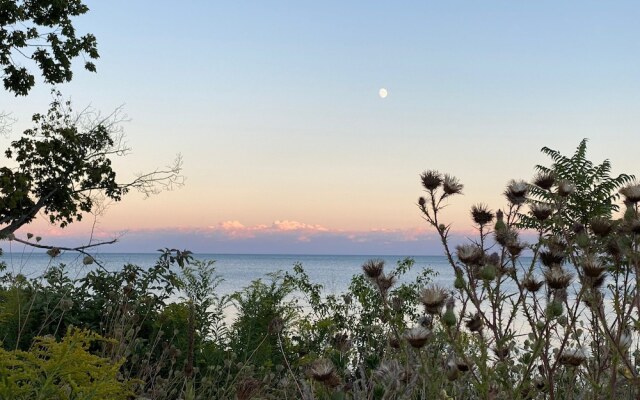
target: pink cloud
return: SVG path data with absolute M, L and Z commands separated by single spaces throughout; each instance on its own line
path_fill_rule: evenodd
M 128 229 L 125 233 L 98 229 L 93 234 L 93 238 L 119 237 L 119 248 L 135 251 L 142 248 L 155 249 L 161 247 L 177 247 L 206 252 L 237 252 L 242 253 L 279 252 L 283 253 L 292 252 L 313 254 L 328 253 L 365 254 L 402 254 L 439 253 L 440 241 L 436 231 L 425 226 L 405 228 L 381 228 L 365 230 L 355 230 L 333 229 L 317 224 L 313 224 L 292 220 L 277 220 L 269 224 L 248 225 L 238 220 L 228 220 L 206 226 L 194 227 L 182 226 L 176 227 Z M 65 230 L 61 230 L 49 235 L 56 242 L 85 242 L 91 235 Z M 461 240 L 475 236 L 456 232 L 450 232 Z
M 312 225 L 295 221 L 284 220 L 282 221 L 277 220 L 272 225 L 276 230 L 285 231 L 311 231 L 326 232 L 330 230 L 320 225 Z

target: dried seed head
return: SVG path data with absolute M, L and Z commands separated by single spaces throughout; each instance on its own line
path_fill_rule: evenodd
M 422 184 L 425 189 L 432 191 L 436 189 L 441 185 L 443 181 L 443 176 L 437 171 L 433 170 L 429 170 L 422 173 L 420 177 L 421 177 Z
M 540 221 L 544 221 L 548 219 L 553 213 L 553 208 L 550 204 L 542 203 L 536 203 L 530 205 L 530 210 L 532 214 L 536 219 Z
M 384 269 L 384 264 L 385 264 L 384 260 L 378 259 L 370 259 L 365 262 L 362 266 L 362 268 L 366 276 L 371 279 L 375 279 L 379 277 L 382 273 Z
M 593 233 L 600 237 L 604 237 L 610 234 L 613 228 L 613 222 L 607 218 L 595 218 L 591 220 L 589 224 Z
M 602 263 L 591 257 L 587 257 L 581 262 L 584 273 L 587 277 L 594 278 L 599 278 L 603 275 L 607 268 Z
M 544 275 L 548 286 L 553 289 L 563 289 L 568 287 L 571 282 L 573 278 L 573 274 L 569 273 L 558 266 L 558 267 L 549 268 L 544 271 Z
M 418 325 L 406 330 L 403 335 L 404 339 L 414 348 L 422 348 L 428 341 L 431 335 L 431 331 L 420 325 Z
M 472 218 L 477 225 L 483 226 L 491 222 L 494 217 L 493 213 L 489 210 L 487 205 L 481 203 L 472 206 L 471 212 Z
M 607 243 L 606 248 L 608 253 L 613 256 L 617 258 L 621 256 L 622 252 L 622 249 L 620 244 L 619 241 L 614 238 L 611 238 Z
M 576 367 L 580 366 L 586 359 L 586 355 L 583 349 L 579 348 L 573 348 L 569 349 L 564 349 L 558 356 L 558 362 L 563 365 L 567 366 Z
M 626 201 L 634 204 L 640 202 L 640 184 L 636 183 L 632 183 L 620 189 L 619 192 L 624 196 Z
M 467 328 L 472 332 L 480 332 L 482 329 L 483 324 L 482 321 L 481 317 L 479 313 L 476 313 L 476 314 L 472 316 L 467 319 L 466 324 Z
M 574 193 L 576 189 L 576 185 L 571 182 L 567 180 L 563 180 L 558 183 L 557 193 L 562 197 L 565 197 L 570 195 Z
M 420 302 L 424 305 L 426 312 L 433 315 L 440 314 L 442 308 L 446 302 L 449 296 L 448 292 L 443 288 L 437 285 L 430 285 L 422 290 L 420 293 Z
M 473 244 L 464 244 L 456 247 L 457 255 L 458 259 L 465 264 L 470 265 L 478 265 L 483 258 L 484 254 L 483 250 L 477 245 Z
M 521 180 L 517 181 L 511 180 L 508 184 L 506 189 L 504 193 L 509 202 L 515 205 L 523 204 L 526 200 L 526 196 L 528 191 L 528 185 L 525 181 Z
M 533 182 L 535 185 L 545 190 L 549 190 L 553 185 L 555 182 L 555 178 L 553 174 L 551 173 L 540 172 L 534 177 Z
M 386 296 L 386 295 L 388 291 L 395 283 L 397 279 L 396 279 L 395 275 L 391 274 L 385 275 L 386 274 L 381 274 L 377 277 L 375 282 L 382 296 Z
M 544 282 L 538 280 L 533 276 L 529 274 L 527 274 L 523 280 L 522 283 L 523 287 L 530 292 L 537 292 L 543 286 Z
M 443 180 L 443 190 L 447 195 L 460 194 L 462 193 L 463 186 L 458 179 L 446 173 Z
M 501 229 L 496 229 L 494 235 L 496 242 L 503 246 L 507 246 L 512 243 L 518 241 L 518 235 L 517 231 L 505 227 Z
M 567 245 L 566 242 L 562 239 L 556 236 L 551 236 L 553 237 L 548 238 L 546 242 L 546 246 L 550 251 L 558 253 L 565 253 L 563 252 L 567 249 Z
M 543 265 L 550 267 L 562 264 L 565 258 L 564 254 L 556 251 L 548 250 L 550 251 L 542 251 L 539 253 L 540 259 Z
M 310 371 L 311 376 L 317 381 L 322 382 L 328 381 L 332 376 L 334 374 L 335 368 L 333 364 L 330 360 L 323 358 L 314 361 L 311 366 Z
M 510 254 L 514 257 L 518 257 L 519 256 L 526 246 L 525 244 L 517 240 L 507 243 L 506 247 Z

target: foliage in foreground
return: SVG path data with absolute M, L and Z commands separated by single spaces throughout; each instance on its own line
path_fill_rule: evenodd
M 417 204 L 424 218 L 438 233 L 455 277 L 452 289 L 432 283 L 432 272 L 424 267 L 412 283 L 401 279 L 414 266 L 411 259 L 402 260 L 391 270 L 380 260 L 366 261 L 362 274 L 353 277 L 346 293 L 331 294 L 310 279 L 300 264 L 289 272 L 274 273 L 229 296 L 217 295 L 218 278 L 213 263 L 193 260 L 189 251 L 163 250 L 155 266 L 146 270 L 130 264 L 115 273 L 96 269 L 80 279 L 71 279 L 64 265 L 51 266 L 41 278 L 31 279 L 6 273 L 0 282 L 0 338 L 3 348 L 3 388 L 18 381 L 26 397 L 46 392 L 61 398 L 90 398 L 85 393 L 118 388 L 130 399 L 280 399 L 284 398 L 327 399 L 628 399 L 638 398 L 640 353 L 638 349 L 640 261 L 638 254 L 640 188 L 629 175 L 611 176 L 608 160 L 597 166 L 586 159 L 586 140 L 570 158 L 545 148 L 554 163 L 548 167 L 538 166 L 533 182 L 511 181 L 506 188 L 504 212 L 479 203 L 470 210 L 479 235 L 468 243 L 453 248 L 441 210 L 453 196 L 461 194 L 462 184 L 454 177 L 429 170 L 420 176 L 426 194 Z M 64 350 L 74 343 L 73 360 L 104 376 L 104 387 L 88 389 L 81 382 L 97 384 L 95 379 L 47 378 L 44 368 L 78 374 L 77 364 L 67 362 Z M 21 363 L 19 368 L 7 366 L 7 362 Z

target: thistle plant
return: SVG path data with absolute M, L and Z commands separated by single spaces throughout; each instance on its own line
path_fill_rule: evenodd
M 478 237 L 453 249 L 450 245 L 450 226 L 443 222 L 441 214 L 450 197 L 461 193 L 462 185 L 456 178 L 431 170 L 420 175 L 426 195 L 417 202 L 423 217 L 439 234 L 447 258 L 455 274 L 454 291 L 448 302 L 456 302 L 437 320 L 447 332 L 446 341 L 451 355 L 447 364 L 448 377 L 457 378 L 455 360 L 463 360 L 470 373 L 466 389 L 483 398 L 528 398 L 571 399 L 634 398 L 638 397 L 640 353 L 636 337 L 640 312 L 640 260 L 638 256 L 640 227 L 640 185 L 629 175 L 610 176 L 610 162 L 595 165 L 586 159 L 586 139 L 572 157 L 566 157 L 548 147 L 541 150 L 554 161 L 550 167 L 536 166 L 537 173 L 531 181 L 511 180 L 504 191 L 506 203 L 502 210 L 491 211 L 484 203 L 472 206 L 471 215 Z M 437 299 L 444 299 L 445 289 L 426 288 L 420 297 L 427 313 L 441 315 Z M 457 190 L 453 191 L 444 187 L 444 181 L 455 182 Z M 459 385 L 448 388 L 459 395 L 463 388 Z M 529 244 L 523 237 L 531 238 Z

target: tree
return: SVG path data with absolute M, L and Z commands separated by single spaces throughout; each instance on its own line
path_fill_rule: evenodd
M 619 206 L 615 203 L 621 196 L 616 190 L 634 181 L 636 177 L 626 174 L 620 174 L 616 177 L 610 176 L 611 166 L 610 160 L 605 160 L 600 164 L 595 164 L 587 158 L 587 139 L 583 139 L 571 157 L 563 155 L 558 151 L 544 146 L 540 151 L 550 157 L 553 163 L 550 167 L 539 165 L 534 166 L 538 174 L 534 180 L 538 182 L 529 186 L 528 191 L 531 204 L 552 204 L 560 198 L 566 203 L 565 213 L 556 217 L 560 219 L 557 229 L 570 227 L 574 224 L 580 224 L 585 225 L 596 217 L 611 218 L 613 212 L 619 211 Z M 538 228 L 539 222 L 533 216 L 523 215 L 521 226 L 525 228 Z M 554 191 L 546 190 L 552 187 L 556 187 Z M 546 189 L 545 181 L 550 185 Z
M 35 83 L 35 76 L 19 63 L 19 56 L 33 61 L 42 74 L 46 83 L 55 84 L 69 82 L 72 78 L 72 60 L 82 55 L 92 59 L 98 59 L 97 42 L 93 34 L 78 36 L 72 22 L 72 18 L 86 13 L 90 9 L 80 0 L 0 0 L 0 64 L 3 68 L 3 80 L 5 89 L 18 95 L 27 95 Z M 95 72 L 96 68 L 92 61 L 85 61 L 84 69 Z
M 81 220 L 84 213 L 91 211 L 95 204 L 97 195 L 102 195 L 111 200 L 118 201 L 131 189 L 136 189 L 147 195 L 182 184 L 180 156 L 171 166 L 140 175 L 131 182 L 121 183 L 116 180 L 116 173 L 112 167 L 111 157 L 125 155 L 128 150 L 123 143 L 121 132 L 118 127 L 120 120 L 118 111 L 105 118 L 86 110 L 74 117 L 69 101 L 63 101 L 59 92 L 52 102 L 47 114 L 35 114 L 32 119 L 36 127 L 26 130 L 20 139 L 12 142 L 4 155 L 18 164 L 16 168 L 0 167 L 0 235 L 7 236 L 31 221 L 41 212 L 48 216 L 50 222 L 63 227 L 76 220 Z

